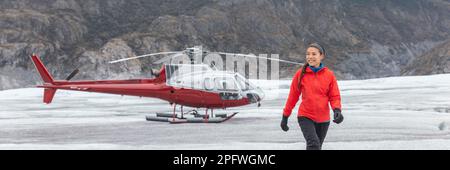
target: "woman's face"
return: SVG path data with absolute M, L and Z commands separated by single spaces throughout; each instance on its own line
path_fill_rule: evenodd
M 320 51 L 316 48 L 312 47 L 308 47 L 310 48 L 307 48 L 306 59 L 307 63 L 311 66 L 316 67 L 320 66 L 321 61 L 324 57 L 324 55 L 320 53 Z

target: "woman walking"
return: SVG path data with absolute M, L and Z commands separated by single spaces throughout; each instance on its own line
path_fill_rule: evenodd
M 334 113 L 334 122 L 338 124 L 343 121 L 343 116 L 341 113 L 341 101 L 340 94 L 337 82 L 333 72 L 326 67 L 321 62 L 326 56 L 325 50 L 319 43 L 313 43 L 308 46 L 306 54 L 306 64 L 300 69 L 296 73 L 293 78 L 290 88 L 290 92 L 284 108 L 281 124 L 281 129 L 288 132 L 289 128 L 287 125 L 288 119 L 299 98 L 300 94 L 303 97 L 297 114 L 298 122 L 306 142 L 306 150 L 321 150 L 330 122 L 330 105 Z

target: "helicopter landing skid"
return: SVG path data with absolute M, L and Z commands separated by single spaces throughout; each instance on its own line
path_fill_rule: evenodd
M 173 114 L 162 113 L 158 113 L 154 116 L 146 116 L 146 120 L 149 121 L 153 121 L 168 122 L 172 124 L 187 123 L 221 123 L 226 121 L 230 119 L 235 116 L 238 112 L 234 112 L 234 113 L 228 115 L 226 114 L 218 114 L 214 116 L 216 117 L 209 117 L 209 115 L 206 115 L 196 114 L 192 117 L 182 117 L 177 114 L 173 115 Z

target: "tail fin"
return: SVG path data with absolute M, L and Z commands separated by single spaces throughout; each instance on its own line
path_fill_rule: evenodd
M 54 81 L 51 75 L 43 64 L 41 60 L 34 54 L 31 57 L 33 62 L 41 77 L 45 83 L 48 83 L 53 84 Z
M 51 88 L 47 88 L 45 89 L 44 90 L 44 95 L 43 102 L 47 104 L 50 104 L 52 102 L 54 95 L 56 91 L 56 89 Z
M 34 54 L 31 57 L 32 60 L 41 77 L 45 83 L 48 83 L 53 84 L 54 80 L 51 75 L 43 64 L 41 60 Z M 44 92 L 43 102 L 47 104 L 51 103 L 55 94 L 56 90 L 57 89 L 51 88 L 46 88 L 45 87 Z

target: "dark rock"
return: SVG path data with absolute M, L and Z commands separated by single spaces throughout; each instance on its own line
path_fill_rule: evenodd
M 0 89 L 27 87 L 41 82 L 28 57 L 33 53 L 39 54 L 54 76 L 61 79 L 67 76 L 74 68 L 82 67 L 77 79 L 128 78 L 134 76 L 146 76 L 153 67 L 160 67 L 151 63 L 159 57 L 153 57 L 112 65 L 106 64 L 108 60 L 161 51 L 181 50 L 187 47 L 202 45 L 206 50 L 227 52 L 280 54 L 280 58 L 300 62 L 304 61 L 305 46 L 311 42 L 319 42 L 325 46 L 329 54 L 323 63 L 334 70 L 339 79 L 359 79 L 389 76 L 425 74 L 448 73 L 448 45 L 441 45 L 450 40 L 450 3 L 446 0 L 398 0 L 394 1 L 380 0 L 357 1 L 351 0 L 283 0 L 229 0 L 225 1 L 209 0 L 130 0 L 20 0 L 14 1 L 0 0 Z M 299 67 L 280 63 L 280 77 L 290 77 Z

